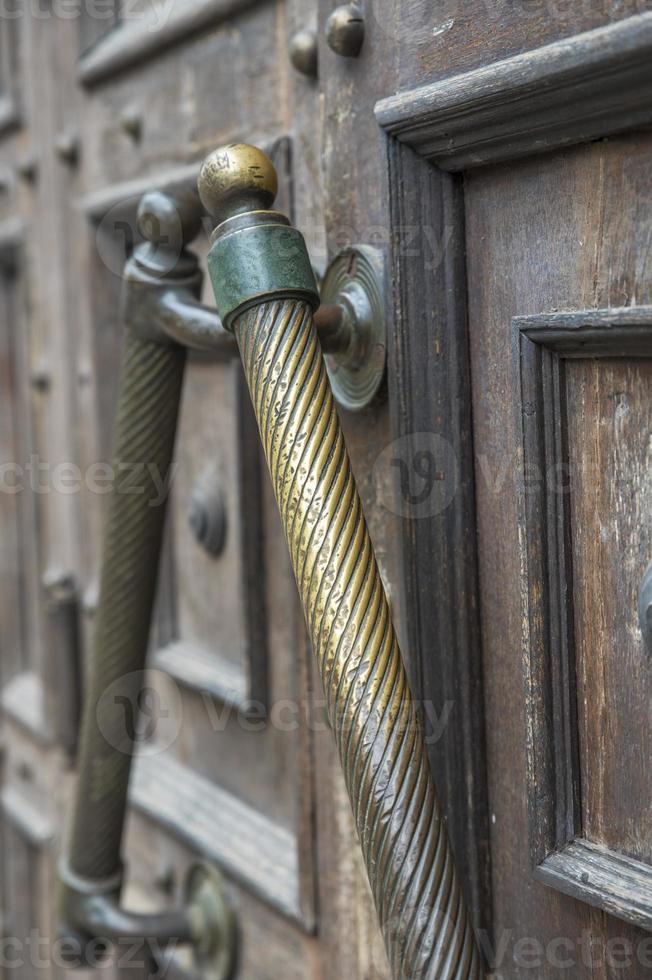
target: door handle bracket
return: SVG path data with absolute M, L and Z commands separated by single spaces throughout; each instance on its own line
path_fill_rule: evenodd
M 70 965 L 81 966 L 89 943 L 93 943 L 94 952 L 110 949 L 111 943 L 156 940 L 157 947 L 172 946 L 173 953 L 180 944 L 192 944 L 195 963 L 201 976 L 209 980 L 227 980 L 234 974 L 237 948 L 235 917 L 226 897 L 222 878 L 217 869 L 206 862 L 195 863 L 189 869 L 184 890 L 184 902 L 181 908 L 152 914 L 131 912 L 121 907 L 120 898 L 122 872 L 104 881 L 83 878 L 75 874 L 64 859 L 59 866 L 59 932 L 69 945 L 63 947 L 68 953 Z
M 122 300 L 124 324 L 139 336 L 161 342 L 166 339 L 189 349 L 204 351 L 225 359 L 237 356 L 235 338 L 224 327 L 216 310 L 201 303 L 198 298 L 202 277 L 194 256 L 180 250 L 180 234 L 193 235 L 199 230 L 202 212 L 199 199 L 192 195 L 177 200 L 157 190 L 144 195 L 139 208 L 139 225 L 147 241 L 136 248 L 125 269 Z M 365 245 L 344 247 L 331 261 L 320 285 L 320 304 L 315 314 L 315 324 L 336 400 L 346 409 L 354 411 L 367 407 L 381 388 L 386 372 L 386 282 L 384 257 L 378 249 Z
M 320 287 L 321 305 L 315 316 L 316 327 L 335 399 L 345 409 L 357 411 L 367 407 L 377 395 L 385 378 L 387 354 L 384 257 L 379 250 L 367 245 L 357 245 L 342 249 L 331 261 Z

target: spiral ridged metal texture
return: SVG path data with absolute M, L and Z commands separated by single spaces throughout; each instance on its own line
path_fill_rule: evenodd
M 480 960 L 458 881 L 444 820 L 437 800 L 420 729 L 411 698 L 386 599 L 327 378 L 310 308 L 303 302 L 286 300 L 264 304 L 238 315 L 234 327 L 287 540 L 314 651 L 321 672 L 331 725 L 337 742 L 369 878 L 394 977 L 408 980 L 464 980 L 483 976 Z
M 103 544 L 99 599 L 81 733 L 78 786 L 68 861 L 71 871 L 84 878 L 99 880 L 110 878 L 120 871 L 120 850 L 132 753 L 134 746 L 134 715 L 142 682 L 154 598 L 165 513 L 165 499 L 161 500 L 161 486 L 170 475 L 186 352 L 181 347 L 157 344 L 126 334 L 124 349 L 114 448 L 114 487 L 109 497 Z

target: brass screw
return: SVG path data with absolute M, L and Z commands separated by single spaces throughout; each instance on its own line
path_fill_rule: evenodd
M 346 4 L 336 8 L 329 17 L 326 24 L 326 39 L 331 50 L 343 57 L 355 58 L 359 55 L 364 41 L 365 31 L 364 19 L 360 8 L 355 4 Z
M 142 136 L 143 120 L 141 110 L 137 107 L 131 107 L 125 109 L 120 118 L 120 124 L 123 130 L 134 142 L 139 142 Z
M 27 154 L 19 163 L 17 169 L 19 176 L 28 183 L 34 183 L 37 176 L 37 162 L 35 154 Z
M 296 32 L 290 40 L 289 45 L 290 62 L 297 71 L 310 78 L 316 78 L 318 74 L 318 53 L 317 36 L 315 31 L 303 29 Z
M 30 381 L 31 385 L 36 391 L 43 392 L 48 391 L 51 385 L 51 373 L 48 367 L 44 365 L 38 365 L 30 372 Z
M 78 136 L 72 132 L 68 131 L 60 134 L 56 139 L 55 144 L 55 148 L 57 155 L 61 161 L 72 167 L 79 163 L 80 147 Z

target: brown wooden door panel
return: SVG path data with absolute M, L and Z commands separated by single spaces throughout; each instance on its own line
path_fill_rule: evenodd
M 648 652 L 632 609 L 636 607 L 638 590 L 652 545 L 651 535 L 652 465 L 650 438 L 652 427 L 652 361 L 580 361 L 567 372 L 569 408 L 569 456 L 574 529 L 573 576 L 576 635 L 582 783 L 582 821 L 586 837 L 652 865 L 652 785 L 650 781 L 649 750 L 651 742 L 651 678 Z
M 628 282 L 644 304 L 648 297 L 647 283 L 637 276 L 638 257 L 627 216 L 646 221 L 647 182 L 628 181 L 629 198 L 610 209 L 614 186 L 606 180 L 596 195 L 595 175 L 618 165 L 617 173 L 638 173 L 641 138 L 632 137 L 468 175 L 466 185 L 471 327 L 475 410 L 476 484 L 480 524 L 482 603 L 489 718 L 503 719 L 489 730 L 493 857 L 497 862 L 494 883 L 506 917 L 525 923 L 539 915 L 541 943 L 572 942 L 579 976 L 601 968 L 609 977 L 615 968 L 605 964 L 605 944 L 622 936 L 630 952 L 627 976 L 645 976 L 646 936 L 607 918 L 597 938 L 603 960 L 577 954 L 582 930 L 596 931 L 595 915 L 588 906 L 556 898 L 548 891 L 517 886 L 514 874 L 527 881 L 533 872 L 529 853 L 505 861 L 507 834 L 530 842 L 535 864 L 576 835 L 605 843 L 619 841 L 618 852 L 629 853 L 618 808 L 628 809 L 643 847 L 634 856 L 649 861 L 648 811 L 638 793 L 648 794 L 644 776 L 635 766 L 617 804 L 604 798 L 589 818 L 591 773 L 600 772 L 600 782 L 624 779 L 625 756 L 618 752 L 618 726 L 631 720 L 627 751 L 639 759 L 649 754 L 649 734 L 644 685 L 625 696 L 624 684 L 608 682 L 610 667 L 629 648 L 636 662 L 644 655 L 631 592 L 647 561 L 649 493 L 642 484 L 627 498 L 617 484 L 618 472 L 645 472 L 650 420 L 643 387 L 648 361 L 627 359 L 627 350 L 638 356 L 647 349 L 645 311 L 625 310 L 620 323 L 617 311 L 543 315 L 538 311 L 574 309 L 590 298 L 619 295 L 617 283 Z M 595 520 L 613 529 L 618 514 L 598 502 L 616 499 L 631 532 L 627 542 L 609 548 L 609 562 L 625 564 L 606 597 L 591 576 L 609 575 L 606 555 L 588 557 L 589 540 L 600 549 Z M 619 396 L 638 406 L 637 436 L 628 441 L 633 455 L 625 461 L 613 436 Z M 618 363 L 604 359 L 606 340 L 590 340 L 590 330 L 601 319 L 614 326 L 611 352 L 626 355 Z M 587 672 L 604 692 L 614 713 L 607 716 L 593 697 L 586 699 Z M 593 902 L 592 889 L 570 888 L 557 880 L 555 885 Z M 618 377 L 611 419 L 606 414 L 610 384 Z M 526 685 L 522 696 L 512 684 L 526 665 Z M 576 871 L 578 884 L 591 885 L 591 868 Z M 609 651 L 590 641 L 593 621 Z M 637 342 L 626 341 L 630 323 L 638 322 Z M 600 445 L 612 447 L 600 466 L 595 459 Z M 572 647 L 577 650 L 584 674 L 576 675 Z M 580 340 L 572 326 L 584 324 L 587 340 Z M 572 657 L 556 659 L 556 651 L 567 645 Z M 613 261 L 603 266 L 600 257 L 608 248 Z M 608 756 L 613 749 L 619 762 L 612 768 Z M 595 742 L 596 730 L 603 741 L 603 752 Z M 601 839 L 595 828 L 610 826 Z M 628 562 L 640 568 L 626 574 Z

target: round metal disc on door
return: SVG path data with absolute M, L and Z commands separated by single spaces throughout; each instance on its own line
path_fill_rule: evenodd
M 384 286 L 384 266 L 382 254 L 370 246 L 346 247 L 334 257 L 327 270 L 320 291 L 322 305 L 338 305 L 346 311 L 353 325 L 351 342 L 346 352 L 324 355 L 336 402 L 347 410 L 358 411 L 368 406 L 381 388 L 386 368 L 386 332 Z

